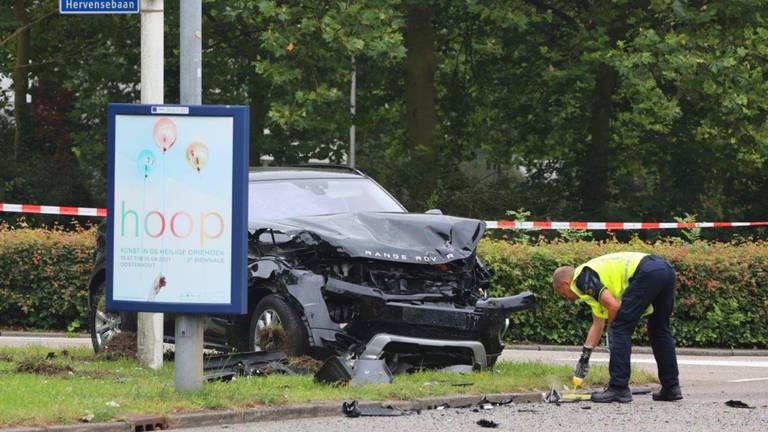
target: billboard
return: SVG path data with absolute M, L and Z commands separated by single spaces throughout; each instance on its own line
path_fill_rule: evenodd
M 190 106 L 109 104 L 107 255 L 107 309 L 155 312 L 206 313 L 246 313 L 248 142 L 248 108 L 227 106 Z

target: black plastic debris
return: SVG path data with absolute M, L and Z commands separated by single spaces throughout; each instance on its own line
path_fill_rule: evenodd
M 539 413 L 539 411 L 538 410 L 530 409 L 518 409 L 517 412 L 520 413 Z
M 742 401 L 738 400 L 729 400 L 725 402 L 726 405 L 733 408 L 754 409 L 755 407 L 747 405 L 747 404 Z
M 246 352 L 244 353 L 236 353 L 216 355 L 206 357 L 204 361 L 204 374 L 203 379 L 207 381 L 229 381 L 238 376 L 259 376 L 268 375 L 274 373 L 285 373 L 296 374 L 289 369 L 287 356 L 281 352 Z
M 559 392 L 554 388 L 551 389 L 551 390 L 544 395 L 543 401 L 547 403 L 557 403 L 561 402 L 561 396 Z
M 587 405 L 583 406 L 582 405 L 581 409 L 586 410 L 591 410 L 592 408 L 591 406 Z
M 343 357 L 335 356 L 329 358 L 317 371 L 314 376 L 315 381 L 319 382 L 328 383 L 347 382 L 351 380 L 353 372 L 352 367 L 352 361 Z
M 401 416 L 406 414 L 409 412 L 390 406 L 360 406 L 357 400 L 350 402 L 344 402 L 342 405 L 342 412 L 346 417 L 357 418 L 355 417 L 376 416 Z
M 500 424 L 494 421 L 485 419 L 481 419 L 476 422 L 476 424 L 484 428 L 497 428 Z

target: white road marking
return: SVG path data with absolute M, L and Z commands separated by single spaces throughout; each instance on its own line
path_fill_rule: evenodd
M 740 379 L 727 381 L 730 383 L 740 383 L 749 382 L 764 381 L 768 381 L 768 377 L 765 377 L 761 378 L 756 378 Z
M 680 359 L 678 357 L 678 365 L 710 366 L 733 367 L 762 368 L 768 368 L 768 361 L 761 361 L 757 360 L 753 361 L 733 360 L 708 360 Z M 655 359 L 640 358 L 632 358 L 631 363 L 638 363 L 655 364 Z M 589 361 L 608 363 L 610 358 L 607 357 L 593 358 Z M 573 361 L 573 359 L 558 359 L 558 361 Z

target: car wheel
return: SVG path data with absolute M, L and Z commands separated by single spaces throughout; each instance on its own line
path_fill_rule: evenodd
M 118 334 L 123 331 L 135 331 L 135 314 L 127 313 L 110 313 L 106 312 L 106 282 L 101 282 L 90 294 L 89 326 L 93 348 L 96 353 L 100 352 L 108 341 Z
M 300 356 L 308 354 L 309 350 L 307 338 L 307 332 L 300 315 L 287 303 L 283 297 L 276 295 L 268 295 L 259 302 L 251 314 L 249 337 L 249 347 L 250 351 L 280 350 L 291 356 Z M 266 341 L 262 340 L 267 335 L 278 335 L 278 340 Z

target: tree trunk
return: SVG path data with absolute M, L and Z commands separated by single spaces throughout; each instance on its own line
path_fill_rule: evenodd
M 617 87 L 618 76 L 617 72 L 607 65 L 601 63 L 598 67 L 592 101 L 590 130 L 591 134 L 591 140 L 581 162 L 582 174 L 580 190 L 582 209 L 586 216 L 602 216 L 605 203 L 609 198 L 610 162 L 610 125 L 612 113 L 612 99 Z
M 405 71 L 405 98 L 407 113 L 407 140 L 409 148 L 415 149 L 422 145 L 425 149 L 432 149 L 432 135 L 437 124 L 436 101 L 436 91 L 434 83 L 434 76 L 436 69 L 436 57 L 434 43 L 434 35 L 431 22 L 432 12 L 428 6 L 413 5 L 408 7 L 407 14 L 407 25 L 405 31 L 405 45 L 407 52 L 404 63 Z
M 261 86 L 252 84 L 248 91 L 248 95 L 250 103 L 250 133 L 249 156 L 249 166 L 254 167 L 261 166 L 260 156 L 261 154 L 260 143 L 263 139 L 264 135 L 264 127 L 266 123 L 266 119 L 269 109 L 269 103 L 267 97 L 267 88 L 266 84 Z
M 433 27 L 431 22 L 433 10 L 428 6 L 415 2 L 407 7 L 406 27 L 404 33 L 404 43 L 407 51 L 404 64 L 407 146 L 411 153 L 413 165 L 411 169 L 417 187 L 410 191 L 414 201 L 424 203 L 434 190 L 437 184 L 434 171 L 437 154 L 433 141 L 433 134 L 437 125 L 436 96 L 434 77 L 437 65 Z
M 16 59 L 12 76 L 14 87 L 14 116 L 16 125 L 13 148 L 13 156 L 14 160 L 18 160 L 19 154 L 25 134 L 25 127 L 28 111 L 27 103 L 28 83 L 28 70 L 30 51 L 31 30 L 27 27 L 16 36 Z M 20 28 L 29 25 L 29 18 L 24 0 L 14 0 L 14 13 Z

